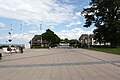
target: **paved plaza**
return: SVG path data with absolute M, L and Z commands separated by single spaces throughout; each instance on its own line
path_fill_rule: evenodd
M 41 49 L 26 49 L 23 54 L 19 53 L 7 54 L 3 54 L 3 59 L 1 63 L 0 61 L 0 80 L 120 80 L 120 55 L 108 54 L 108 53 L 93 51 L 82 49 Z M 2 52 L 1 49 L 0 52 Z

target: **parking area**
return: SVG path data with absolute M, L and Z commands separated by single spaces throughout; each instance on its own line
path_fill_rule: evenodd
M 0 80 L 120 80 L 120 55 L 108 54 L 108 53 L 93 51 L 82 49 L 26 49 L 23 54 L 19 53 L 5 54 L 3 54 L 3 59 L 0 63 Z M 0 50 L 1 53 L 3 51 L 1 50 Z

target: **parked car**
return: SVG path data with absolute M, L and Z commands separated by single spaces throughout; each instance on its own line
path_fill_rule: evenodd
M 19 49 L 17 49 L 14 47 L 4 47 L 2 48 L 4 53 L 18 53 L 19 51 Z M 9 48 L 9 49 L 8 50 L 8 48 Z

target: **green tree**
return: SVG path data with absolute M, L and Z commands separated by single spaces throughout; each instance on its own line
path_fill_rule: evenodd
M 60 43 L 69 43 L 71 45 L 69 46 L 76 47 L 80 47 L 81 46 L 80 42 L 76 39 L 72 39 L 70 40 L 67 38 L 63 39 L 61 39 Z
M 80 42 L 76 39 L 73 39 L 69 40 L 70 47 L 71 46 L 76 47 L 80 47 Z
M 61 38 L 60 43 L 69 43 L 69 39 L 67 38 L 63 39 L 62 40 Z
M 69 43 L 69 39 L 67 38 L 64 39 L 65 43 Z
M 42 34 L 42 38 L 43 40 L 47 40 L 52 47 L 56 46 L 58 43 L 59 45 L 60 39 L 54 32 L 49 29 L 47 29 L 45 33 Z
M 83 9 L 82 14 L 85 17 L 86 21 L 84 27 L 89 27 L 93 22 L 96 27 L 96 29 L 94 31 L 95 36 L 95 40 L 100 43 L 104 43 L 108 42 L 111 43 L 111 47 L 116 47 L 120 42 L 120 0 L 91 0 L 90 5 L 89 3 L 90 7 L 89 8 Z

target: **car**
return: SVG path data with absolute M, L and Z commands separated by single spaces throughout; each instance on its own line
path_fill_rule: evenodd
M 11 50 L 8 50 L 8 47 L 3 47 L 2 49 L 4 53 L 16 53 L 20 51 L 14 47 L 10 47 Z

